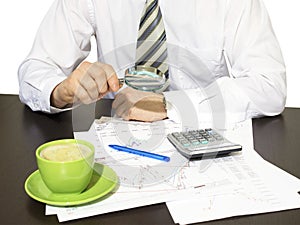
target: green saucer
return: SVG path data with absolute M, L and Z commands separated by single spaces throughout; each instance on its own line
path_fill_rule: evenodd
M 28 195 L 32 198 L 36 200 L 50 205 L 61 206 L 71 206 L 78 205 L 90 202 L 104 196 L 113 190 L 118 182 L 118 178 L 116 174 L 112 169 L 107 166 L 101 164 L 95 163 L 94 168 L 94 172 L 92 176 L 91 181 L 87 188 L 82 193 L 73 195 L 67 194 L 56 194 L 52 192 L 47 188 L 42 179 L 38 170 L 32 173 L 27 179 L 25 183 L 25 190 Z

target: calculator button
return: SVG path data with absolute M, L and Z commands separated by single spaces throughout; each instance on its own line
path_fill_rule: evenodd
M 185 136 L 185 138 L 189 139 L 193 139 L 193 136 L 188 135 L 190 136 Z
M 178 135 L 180 136 L 173 136 L 177 139 L 185 139 L 184 136 Z
M 185 147 L 188 147 L 192 144 L 188 143 L 183 143 L 181 144 Z
M 199 141 L 195 141 L 191 143 L 194 145 L 199 145 L 201 143 Z
M 178 140 L 183 140 L 186 139 L 181 136 L 176 137 L 176 136 L 174 137 Z

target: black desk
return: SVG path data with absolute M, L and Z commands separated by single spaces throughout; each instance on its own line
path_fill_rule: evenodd
M 37 169 L 34 153 L 37 146 L 45 142 L 56 139 L 73 137 L 72 116 L 72 112 L 66 112 L 54 115 L 49 115 L 32 111 L 27 107 L 20 103 L 18 96 L 10 95 L 0 95 L 0 113 L 1 161 L 1 197 L 0 224 L 6 225 L 10 224 L 21 225 L 36 225 L 59 224 L 55 216 L 45 216 L 45 204 L 36 201 L 28 197 L 25 192 L 23 186 L 26 179 L 31 173 Z M 255 148 L 263 157 L 281 168 L 300 178 L 300 109 L 287 108 L 282 115 L 277 117 L 256 119 L 253 121 Z M 64 223 L 65 224 L 70 224 L 124 225 L 128 224 L 133 225 L 165 225 L 174 224 L 164 203 L 155 205 L 117 212 Z M 287 224 L 300 224 L 300 210 L 294 210 L 250 216 L 244 216 L 203 223 L 202 224 L 218 225 L 237 224 L 253 224 L 257 225 L 274 224 L 286 225 Z M 102 100 L 96 107 L 96 116 L 99 117 L 100 113 L 110 116 L 110 111 L 111 101 L 107 100 Z M 79 110 L 87 111 L 86 116 L 92 118 L 95 114 L 84 107 Z M 74 125 L 80 127 L 82 124 Z

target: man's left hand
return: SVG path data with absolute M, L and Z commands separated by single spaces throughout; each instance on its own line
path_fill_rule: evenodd
M 123 90 L 119 92 L 116 96 L 114 101 L 112 107 L 116 111 L 116 115 L 126 120 L 134 120 L 147 122 L 151 122 L 161 120 L 167 118 L 167 112 L 165 106 L 164 99 L 164 95 L 151 92 L 140 91 L 128 87 Z

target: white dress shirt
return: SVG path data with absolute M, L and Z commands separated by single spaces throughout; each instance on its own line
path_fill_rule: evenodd
M 271 116 L 281 113 L 285 106 L 286 94 L 286 88 L 285 67 L 280 48 L 275 36 L 266 10 L 262 0 L 159 0 L 166 31 L 170 69 L 170 89 L 164 93 L 168 102 L 172 103 L 182 116 L 195 115 L 202 119 L 209 114 L 214 116 L 219 114 L 235 121 L 266 115 Z M 54 87 L 68 76 L 89 54 L 91 47 L 90 40 L 93 35 L 96 39 L 98 55 L 98 60 L 112 65 L 121 78 L 126 68 L 135 63 L 135 51 L 140 17 L 146 0 L 55 0 L 40 26 L 30 53 L 19 68 L 20 99 L 34 110 L 39 110 L 50 113 L 60 111 L 50 106 L 50 96 Z

